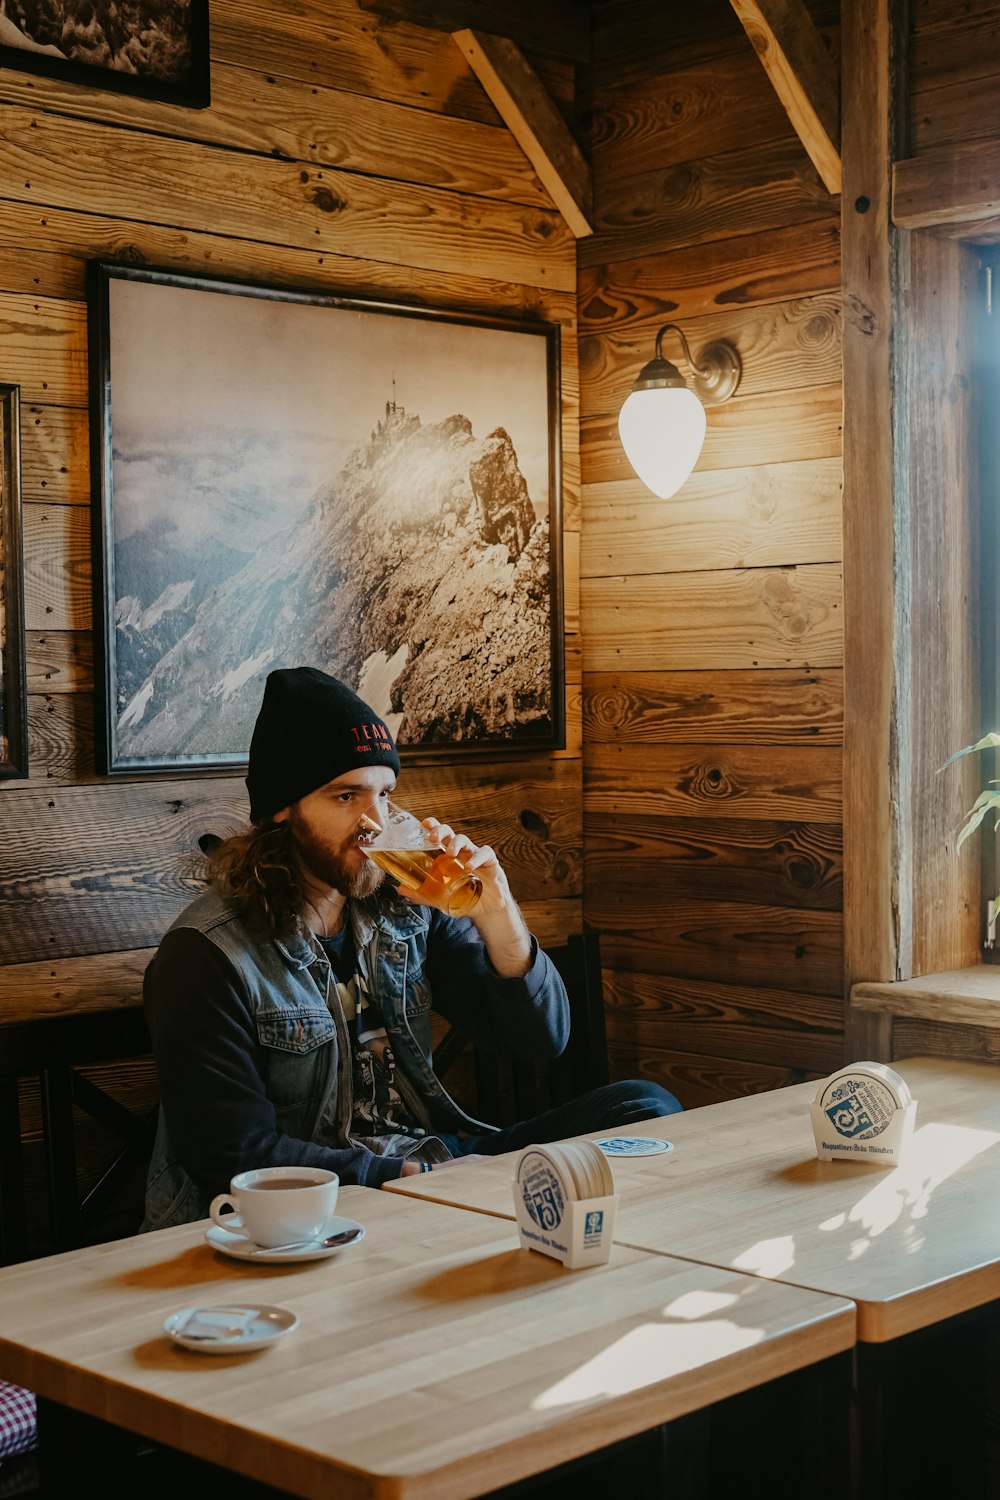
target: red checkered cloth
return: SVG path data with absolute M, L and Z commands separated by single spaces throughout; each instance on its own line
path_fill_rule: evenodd
M 37 1446 L 36 1420 L 36 1398 L 32 1392 L 11 1383 L 0 1381 L 0 1459 L 32 1450 Z

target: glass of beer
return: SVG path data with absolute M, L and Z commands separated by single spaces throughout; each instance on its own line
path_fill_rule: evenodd
M 371 841 L 362 845 L 365 854 L 390 875 L 400 887 L 442 908 L 450 917 L 466 916 L 477 903 L 482 893 L 482 882 L 452 856 L 444 852 L 435 836 L 428 831 L 413 814 L 390 802 L 381 813 L 382 828 Z

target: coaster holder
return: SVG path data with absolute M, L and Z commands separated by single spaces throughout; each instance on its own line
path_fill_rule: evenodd
M 816 1098 L 809 1107 L 818 1160 L 861 1160 L 890 1167 L 898 1166 L 913 1130 L 917 1106 L 903 1080 L 889 1068 L 879 1064 L 861 1063 L 840 1069 L 821 1085 Z M 836 1106 L 828 1103 L 836 1089 L 845 1087 L 849 1081 L 857 1081 L 858 1087 L 851 1095 L 841 1098 Z M 886 1112 L 887 1095 L 894 1105 Z
M 513 1184 L 515 1205 L 520 1242 L 523 1249 L 535 1250 L 560 1260 L 569 1270 L 606 1263 L 610 1255 L 618 1196 L 581 1200 L 567 1200 L 561 1220 L 550 1227 L 544 1227 L 529 1214 L 516 1180 Z
M 513 1200 L 521 1247 L 551 1256 L 571 1270 L 607 1263 L 611 1250 L 619 1195 L 582 1199 L 572 1197 L 573 1188 L 566 1175 L 555 1163 L 547 1162 L 527 1180 L 512 1179 Z

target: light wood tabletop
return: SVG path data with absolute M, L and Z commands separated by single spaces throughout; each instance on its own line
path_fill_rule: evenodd
M 205 1243 L 205 1221 L 0 1270 L 0 1376 L 27 1385 L 43 1396 L 306 1497 L 391 1497 L 457 1500 L 512 1482 L 853 1347 L 856 1315 L 850 1302 L 616 1245 L 606 1266 L 569 1272 L 548 1257 L 519 1249 L 511 1223 L 360 1188 L 344 1188 L 337 1209 L 367 1226 L 365 1240 L 323 1261 L 266 1267 L 222 1255 Z M 164 1318 L 185 1306 L 218 1302 L 280 1305 L 300 1315 L 300 1327 L 256 1354 L 206 1356 L 174 1345 L 163 1333 Z
M 630 1128 L 630 1133 L 670 1140 L 675 1150 L 665 1155 L 611 1161 L 620 1200 L 614 1235 L 620 1243 L 736 1269 L 852 1299 L 858 1305 L 858 1336 L 865 1342 L 884 1342 L 1000 1297 L 1000 1072 L 993 1066 L 922 1057 L 893 1063 L 917 1099 L 916 1126 L 901 1167 L 893 1169 L 862 1162 L 816 1160 L 808 1108 L 818 1084 L 809 1083 L 702 1108 Z M 511 1184 L 516 1154 L 400 1180 L 390 1186 L 398 1192 L 501 1216 L 513 1216 Z

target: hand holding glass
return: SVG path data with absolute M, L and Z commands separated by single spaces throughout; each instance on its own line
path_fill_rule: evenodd
M 437 835 L 429 832 L 413 814 L 390 802 L 380 814 L 383 826 L 376 836 L 362 846 L 366 855 L 394 878 L 403 890 L 438 906 L 452 917 L 465 916 L 474 908 L 482 893 L 482 882 L 453 856 L 444 851 Z

